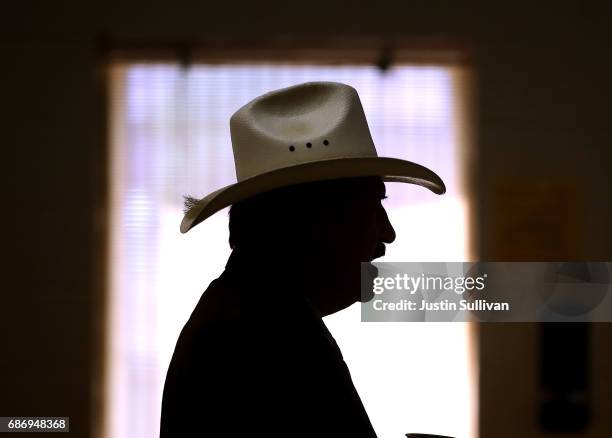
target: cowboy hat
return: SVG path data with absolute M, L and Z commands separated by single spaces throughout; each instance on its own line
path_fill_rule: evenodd
M 194 203 L 186 212 L 179 229 L 183 234 L 216 212 L 230 205 L 263 192 L 294 184 L 342 178 L 369 176 L 381 176 L 384 181 L 404 182 L 423 186 L 438 194 L 445 193 L 445 185 L 439 176 L 429 169 L 413 162 L 394 158 L 378 157 L 357 91 L 349 85 L 332 82 L 310 82 L 270 92 L 256 98 L 235 112 L 230 120 L 230 127 L 237 182 L 219 189 Z

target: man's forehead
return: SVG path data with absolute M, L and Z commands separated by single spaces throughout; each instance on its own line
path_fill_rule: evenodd
M 384 183 L 381 177 L 377 176 L 373 176 L 371 177 L 365 177 L 360 180 L 358 184 L 353 185 L 350 190 L 353 194 L 360 198 L 374 198 L 378 199 L 386 197 L 386 188 Z
M 384 197 L 386 194 L 386 188 L 384 183 L 381 177 L 372 177 L 370 180 L 369 185 L 370 190 L 371 188 L 371 193 L 378 197 Z
M 381 176 L 369 176 L 362 177 L 340 179 L 329 181 L 325 181 L 317 188 L 317 195 L 325 196 L 334 193 L 341 196 L 350 198 L 355 197 L 359 198 L 370 197 L 382 198 L 386 196 L 386 188 Z
M 383 178 L 377 178 L 375 183 L 376 185 L 376 193 L 383 197 L 386 195 L 386 187 L 382 179 Z

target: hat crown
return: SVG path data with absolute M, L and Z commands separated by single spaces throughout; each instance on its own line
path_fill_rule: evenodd
M 376 157 L 377 154 L 357 91 L 352 87 L 345 84 L 330 82 L 310 82 L 267 93 L 253 100 L 238 110 L 230 119 L 230 128 L 237 180 L 240 181 L 273 170 L 305 163 L 337 158 L 354 157 Z

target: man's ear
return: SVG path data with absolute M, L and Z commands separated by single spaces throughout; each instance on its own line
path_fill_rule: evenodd
M 325 239 L 326 235 L 326 231 L 324 225 L 319 221 L 313 221 L 308 228 L 308 238 L 311 243 L 316 243 L 321 241 Z
M 335 246 L 339 231 L 338 227 L 342 225 L 333 221 L 327 221 L 329 222 L 322 223 L 318 225 L 318 233 L 322 248 L 323 247 L 327 250 Z
M 308 231 L 304 237 L 308 239 L 306 243 L 312 244 L 313 248 L 325 250 L 333 242 L 335 231 L 334 225 L 329 221 L 322 221 L 314 220 L 307 228 Z

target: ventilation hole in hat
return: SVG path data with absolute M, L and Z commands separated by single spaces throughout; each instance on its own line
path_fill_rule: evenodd
M 310 142 L 306 144 L 307 148 L 311 148 L 312 146 L 312 145 Z
M 329 142 L 327 139 L 323 141 L 323 144 L 327 146 L 329 143 Z
M 295 148 L 292 144 L 290 147 L 289 145 L 289 150 L 293 152 L 295 149 Z

